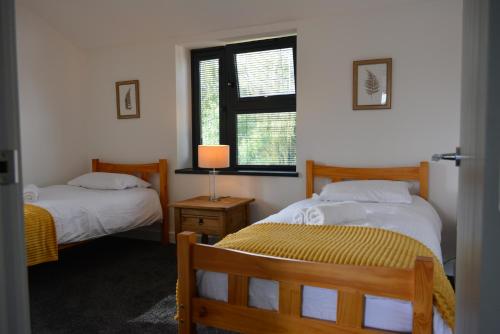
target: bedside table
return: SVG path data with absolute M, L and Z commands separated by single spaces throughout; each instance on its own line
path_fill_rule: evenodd
M 208 235 L 214 235 L 222 238 L 226 235 L 235 232 L 248 225 L 249 214 L 248 213 L 250 203 L 255 200 L 252 198 L 246 198 L 228 197 L 222 198 L 218 201 L 209 201 L 208 196 L 197 197 L 177 202 L 170 206 L 174 208 L 175 218 L 175 236 L 182 231 L 190 231 L 198 233 L 202 235 L 202 243 L 207 243 L 208 239 Z

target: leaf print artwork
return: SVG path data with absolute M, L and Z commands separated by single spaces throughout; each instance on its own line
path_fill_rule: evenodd
M 129 80 L 127 81 L 123 81 L 115 82 L 116 95 L 117 113 L 117 119 L 140 118 L 139 84 L 139 80 Z
M 359 60 L 353 62 L 353 110 L 364 110 L 387 109 L 391 109 L 392 81 L 392 58 Z
M 371 97 L 375 94 L 379 92 L 380 87 L 379 82 L 377 76 L 371 71 L 366 69 L 368 78 L 365 81 L 365 89 L 367 94 Z
M 131 96 L 131 89 L 129 88 L 126 94 L 125 99 L 125 106 L 127 110 L 131 110 L 132 109 Z

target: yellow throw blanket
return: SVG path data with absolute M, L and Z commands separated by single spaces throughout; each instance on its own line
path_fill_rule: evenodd
M 227 236 L 215 245 L 219 247 L 272 256 L 301 260 L 336 264 L 385 267 L 408 269 L 413 268 L 417 256 L 427 256 L 434 259 L 434 284 L 433 293 L 435 305 L 450 328 L 454 330 L 455 306 L 455 297 L 454 292 L 441 264 L 429 248 L 417 241 L 402 234 L 377 228 L 354 226 L 319 226 L 270 223 L 252 225 L 233 234 Z
M 54 220 L 50 213 L 46 210 L 35 205 L 25 204 L 24 207 L 24 214 L 25 236 L 27 256 L 27 265 L 29 266 L 51 261 L 58 261 L 58 248 Z

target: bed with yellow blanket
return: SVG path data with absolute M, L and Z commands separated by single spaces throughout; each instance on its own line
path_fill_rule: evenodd
M 161 159 L 157 162 L 146 164 L 117 164 L 100 162 L 99 159 L 92 159 L 92 171 L 102 173 L 93 175 L 99 176 L 103 173 L 117 173 L 137 175 L 146 182 L 155 174 L 159 174 L 159 194 L 154 189 L 145 187 L 130 187 L 125 189 L 113 188 L 100 189 L 98 185 L 94 188 L 66 185 L 58 185 L 40 188 L 31 185 L 31 189 L 36 188 L 36 196 L 28 196 L 24 199 L 31 201 L 24 206 L 24 218 L 27 261 L 28 266 L 58 260 L 58 250 L 74 246 L 86 241 L 107 235 L 126 231 L 135 228 L 152 224 L 158 221 L 162 221 L 161 239 L 164 243 L 168 243 L 168 164 L 166 159 Z M 104 174 L 108 177 L 113 177 L 113 174 Z
M 425 199 L 426 183 L 418 196 L 414 196 L 411 205 L 365 203 L 363 207 L 368 213 L 367 223 L 356 226 L 324 226 L 294 225 L 291 221 L 290 210 L 286 210 L 225 238 L 214 246 L 196 244 L 194 235 L 187 233 L 178 236 L 179 294 L 179 328 L 182 333 L 193 332 L 194 323 L 246 333 L 387 333 L 392 332 L 437 333 L 441 334 L 452 333 L 454 326 L 454 292 L 443 271 L 440 249 L 440 219 Z M 425 180 L 426 164 L 422 166 L 397 169 L 343 169 L 336 167 L 317 166 L 307 175 L 330 174 L 338 181 L 344 177 L 352 179 L 388 179 Z M 289 206 L 297 210 L 307 205 L 314 205 L 314 197 Z

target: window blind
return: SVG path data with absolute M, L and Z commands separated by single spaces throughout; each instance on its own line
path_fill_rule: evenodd
M 286 95 L 295 94 L 295 82 L 293 48 L 283 48 L 277 49 L 236 54 L 236 68 L 238 85 L 239 98 L 266 96 Z
M 208 60 L 203 60 L 199 62 L 200 102 L 200 121 L 201 143 L 205 145 L 215 145 L 219 144 L 220 138 L 220 125 L 219 71 L 219 59 L 210 59 Z
M 296 112 L 282 112 L 278 113 L 237 114 L 237 157 L 239 165 L 260 165 L 264 166 L 281 165 L 287 165 L 291 166 L 296 164 Z

